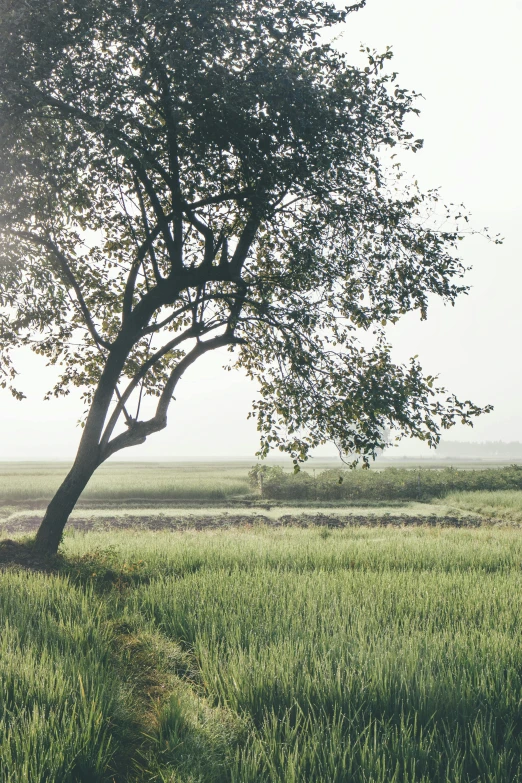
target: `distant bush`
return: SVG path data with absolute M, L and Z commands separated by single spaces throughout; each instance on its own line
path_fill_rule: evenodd
M 277 467 L 257 465 L 249 473 L 251 484 L 265 499 L 283 500 L 354 501 L 425 500 L 443 497 L 450 492 L 457 491 L 492 490 L 522 490 L 522 466 L 514 465 L 509 467 L 478 470 L 459 470 L 454 468 L 426 469 L 387 468 L 383 470 L 325 470 L 313 477 L 306 469 L 294 474 Z

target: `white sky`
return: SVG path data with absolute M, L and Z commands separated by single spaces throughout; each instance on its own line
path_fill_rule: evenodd
M 522 254 L 522 161 L 520 152 L 522 60 L 522 0 L 439 0 L 435 4 L 420 0 L 367 0 L 367 7 L 350 18 L 337 45 L 360 63 L 359 45 L 363 43 L 382 52 L 390 44 L 395 55 L 390 67 L 399 72 L 400 85 L 423 93 L 420 118 L 409 120 L 414 134 L 425 139 L 424 151 L 408 157 L 408 169 L 417 176 L 422 187 L 441 186 L 446 201 L 464 202 L 473 215 L 474 227 L 485 226 L 506 238 L 501 248 L 475 236 L 463 244 L 463 258 L 473 269 L 466 280 L 474 289 L 452 309 L 434 302 L 426 322 L 421 323 L 417 316 L 407 317 L 390 332 L 397 360 L 418 354 L 426 371 L 439 374 L 441 382 L 461 397 L 495 405 L 495 412 L 478 420 L 473 430 L 460 426 L 450 431 L 448 438 L 459 440 L 522 440 L 521 400 L 522 374 L 519 346 L 522 340 L 521 272 Z M 209 356 L 189 371 L 179 386 L 176 401 L 171 407 L 168 430 L 151 437 L 146 444 L 121 453 L 117 458 L 222 456 L 253 456 L 259 445 L 254 422 L 245 420 L 256 389 L 239 374 L 221 371 L 227 354 Z M 28 398 L 20 404 L 0 390 L 0 459 L 71 459 L 81 431 L 75 426 L 83 407 L 77 395 L 44 404 L 42 397 L 52 384 L 53 374 L 37 356 L 20 355 L 20 384 Z M 423 454 L 421 444 L 405 444 L 396 454 Z M 334 454 L 327 446 L 320 454 Z

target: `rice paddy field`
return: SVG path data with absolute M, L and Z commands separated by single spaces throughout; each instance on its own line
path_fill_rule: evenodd
M 175 500 L 222 501 L 231 497 L 245 495 L 250 491 L 248 476 L 249 462 L 238 461 L 228 462 L 181 462 L 177 463 L 161 462 L 136 463 L 130 462 L 109 463 L 101 467 L 92 478 L 82 496 L 82 501 L 120 501 L 131 502 L 137 499 L 158 501 Z M 38 462 L 0 463 L 0 503 L 18 503 L 26 501 L 48 502 L 66 474 L 68 467 L 67 463 Z
M 456 469 L 442 460 L 414 464 L 396 461 L 391 468 L 386 462 L 379 462 L 369 471 L 347 471 L 339 461 L 317 459 L 304 465 L 303 470 L 294 477 L 291 465 L 278 463 L 258 464 L 257 468 L 265 472 L 263 499 L 278 501 L 303 501 L 307 506 L 314 502 L 386 502 L 390 500 L 429 500 L 435 497 L 442 497 L 454 490 L 497 490 L 522 489 L 522 465 L 493 464 L 484 462 L 462 463 Z M 259 482 L 249 474 L 253 468 L 252 461 L 239 459 L 230 461 L 154 462 L 109 462 L 98 469 L 84 491 L 79 506 L 105 502 L 130 505 L 136 502 L 181 503 L 188 501 L 199 503 L 237 501 L 258 499 Z M 0 505 L 29 503 L 45 507 L 67 473 L 68 464 L 49 462 L 0 462 Z
M 3 564 L 0 574 L 0 783 L 146 783 L 432 783 L 522 782 L 522 494 L 522 491 L 458 492 L 432 502 L 365 506 L 243 506 L 240 511 L 213 498 L 207 508 L 146 502 L 87 500 L 77 519 L 96 519 L 98 524 L 70 526 L 59 557 L 47 566 Z M 23 536 L 30 528 L 13 533 L 5 521 L 38 511 L 35 491 L 22 496 L 3 495 L 0 540 Z M 240 482 L 240 471 L 229 471 L 227 480 Z M 166 524 L 147 525 L 154 514 Z M 2 493 L 10 484 L 3 474 Z

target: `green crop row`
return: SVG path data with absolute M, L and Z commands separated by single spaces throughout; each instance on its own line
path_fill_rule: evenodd
M 82 500 L 111 501 L 140 499 L 153 501 L 182 500 L 218 501 L 249 493 L 247 472 L 248 464 L 222 463 L 110 463 L 101 467 L 94 475 L 82 495 Z M 0 503 L 35 501 L 48 502 L 66 475 L 69 466 L 62 463 L 7 463 L 0 466 Z
M 522 466 L 481 469 L 427 468 L 423 469 L 394 468 L 362 470 L 312 470 L 306 465 L 297 475 L 279 466 L 258 464 L 248 472 L 248 462 L 217 463 L 111 463 L 99 468 L 82 494 L 82 502 L 149 501 L 223 502 L 260 497 L 269 500 L 282 501 L 369 502 L 427 500 L 445 497 L 449 492 L 500 490 L 522 490 Z M 66 474 L 68 466 L 58 463 L 7 463 L 0 467 L 0 504 L 49 501 Z

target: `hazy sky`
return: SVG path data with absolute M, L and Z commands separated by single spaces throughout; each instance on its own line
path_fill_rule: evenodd
M 452 309 L 434 301 L 425 323 L 416 316 L 407 317 L 389 332 L 399 361 L 417 353 L 426 371 L 439 374 L 441 382 L 461 397 L 495 405 L 495 412 L 478 420 L 473 430 L 461 426 L 450 431 L 447 438 L 458 440 L 522 440 L 521 387 L 522 304 L 521 299 L 522 225 L 520 132 L 522 117 L 519 94 L 522 80 L 522 0 L 439 0 L 435 4 L 416 0 L 367 0 L 367 7 L 350 18 L 336 43 L 357 63 L 361 62 L 360 43 L 382 51 L 389 45 L 395 53 L 391 68 L 398 71 L 400 85 L 422 93 L 420 118 L 410 120 L 414 134 L 425 139 L 424 151 L 408 157 L 407 170 L 417 175 L 422 188 L 441 186 L 446 201 L 464 202 L 473 215 L 474 227 L 486 226 L 506 237 L 501 248 L 477 236 L 463 243 L 463 259 L 474 268 L 466 277 L 473 290 Z M 137 459 L 144 457 L 253 456 L 258 444 L 255 422 L 245 420 L 256 389 L 239 374 L 221 371 L 227 354 L 210 356 L 191 369 L 179 386 L 176 401 L 171 407 L 168 429 L 121 456 Z M 27 400 L 19 403 L 0 390 L 1 459 L 72 458 L 81 431 L 75 425 L 84 407 L 76 394 L 46 404 L 41 399 L 55 376 L 36 356 L 20 354 L 19 369 Z M 415 443 L 400 448 L 402 453 L 421 454 L 422 446 Z M 324 448 L 323 454 L 333 453 L 333 448 Z

